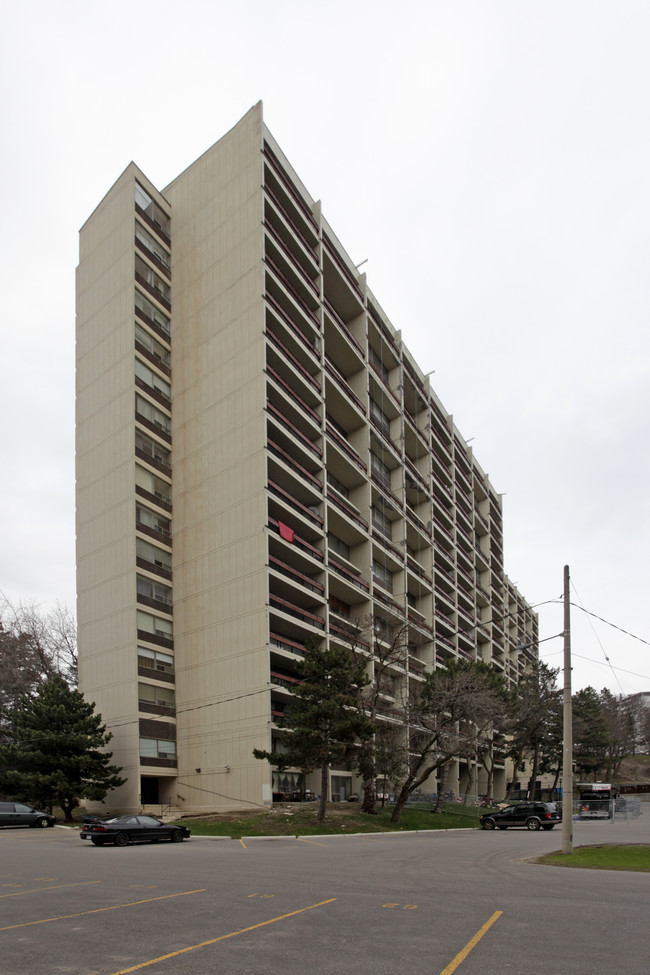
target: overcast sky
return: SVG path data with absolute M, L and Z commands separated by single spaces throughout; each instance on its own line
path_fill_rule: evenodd
M 544 0 L 463 0 L 309 4 L 285 0 L 231 4 L 195 0 L 97 4 L 26 2 L 5 8 L 0 39 L 2 166 L 2 426 L 0 588 L 11 598 L 74 605 L 74 271 L 78 258 L 78 229 L 131 159 L 162 188 L 262 98 L 267 124 L 356 264 L 365 259 L 369 285 L 424 371 L 436 370 L 430 381 L 504 500 L 505 569 L 531 604 L 560 600 L 565 563 L 572 568 L 573 600 L 608 623 L 572 609 L 573 687 L 608 687 L 618 694 L 650 690 L 648 571 L 650 474 L 650 127 L 650 4 L 645 0 Z M 563 631 L 562 605 L 540 606 L 540 638 Z M 562 639 L 542 643 L 541 658 L 561 666 Z

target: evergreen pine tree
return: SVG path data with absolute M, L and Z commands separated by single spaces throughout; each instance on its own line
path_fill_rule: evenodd
M 287 712 L 286 726 L 278 735 L 281 751 L 273 752 L 255 749 L 254 754 L 256 758 L 268 761 L 279 769 L 296 767 L 307 773 L 321 768 L 321 795 L 317 821 L 322 822 L 325 817 L 328 788 L 328 768 L 331 763 L 350 763 L 357 744 L 372 734 L 373 726 L 369 718 L 359 711 L 357 705 L 358 689 L 367 683 L 363 661 L 350 651 L 342 648 L 323 649 L 313 645 L 307 648 L 306 657 L 295 668 L 302 682 L 293 688 L 294 698 Z
M 103 750 L 112 737 L 101 722 L 101 715 L 94 714 L 94 704 L 87 703 L 80 692 L 71 689 L 63 678 L 57 675 L 48 679 L 35 695 L 22 697 L 13 716 L 12 728 L 0 750 L 0 791 L 11 797 L 32 803 L 36 806 L 51 808 L 55 805 L 63 807 L 66 821 L 72 821 L 72 812 L 80 803 L 81 799 L 102 800 L 109 790 L 124 784 L 125 780 L 119 777 L 120 768 L 109 764 L 113 753 Z

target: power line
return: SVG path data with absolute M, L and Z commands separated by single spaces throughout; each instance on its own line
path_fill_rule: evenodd
M 635 635 L 621 627 L 616 625 L 592 612 L 586 610 L 583 606 L 572 603 L 570 604 L 574 607 L 580 609 L 587 615 L 595 618 L 615 629 L 646 645 L 650 646 L 650 641 Z
M 619 686 L 622 695 L 623 693 L 623 689 L 621 684 L 608 656 L 607 655 L 600 639 L 590 619 L 589 621 L 592 631 L 598 643 L 615 679 Z M 572 587 L 580 603 L 579 607 L 584 613 L 586 611 L 575 586 L 572 579 L 571 581 Z

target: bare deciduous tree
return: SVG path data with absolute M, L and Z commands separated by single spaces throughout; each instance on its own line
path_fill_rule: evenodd
M 12 603 L 4 594 L 0 592 L 0 724 L 5 723 L 21 696 L 33 694 L 48 678 L 57 675 L 62 676 L 71 687 L 77 684 L 77 649 L 75 620 L 70 610 L 59 604 L 47 613 L 41 612 L 37 604 L 28 602 Z

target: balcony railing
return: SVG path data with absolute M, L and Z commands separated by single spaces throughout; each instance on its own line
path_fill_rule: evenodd
M 350 445 L 340 433 L 334 428 L 330 422 L 326 422 L 326 430 L 327 436 L 331 438 L 342 451 L 365 473 L 367 472 L 367 466 L 356 451 Z
M 318 413 L 302 399 L 291 385 L 271 366 L 267 364 L 266 369 L 268 374 L 272 376 L 273 380 L 281 386 L 283 390 L 300 408 L 306 414 L 320 427 L 320 417 Z
M 272 607 L 281 611 L 321 630 L 325 630 L 325 618 L 322 617 L 305 610 L 301 607 L 273 594 L 270 594 L 270 603 Z
M 313 591 L 321 594 L 324 593 L 324 586 L 288 564 L 273 556 L 269 556 L 270 568 L 274 569 L 284 575 L 295 580 L 299 584 Z
M 303 312 L 312 322 L 318 328 L 320 324 L 316 311 L 310 308 L 308 304 L 275 262 L 267 253 L 264 259 L 265 263 L 281 281 L 283 285 Z
M 267 402 L 267 409 L 272 416 L 293 436 L 311 452 L 315 454 L 320 459 L 323 455 L 323 450 L 316 444 L 315 444 L 301 431 L 271 402 Z
M 280 203 L 279 199 L 267 183 L 265 185 L 264 190 L 273 202 L 276 208 L 280 211 L 292 230 L 309 253 L 313 260 L 317 261 L 317 256 L 314 247 L 307 239 L 299 228 L 291 215 L 284 206 Z
M 352 583 L 368 592 L 370 588 L 369 583 L 361 576 L 355 573 L 340 563 L 330 556 L 328 558 L 328 565 L 334 572 L 351 581 Z
M 353 346 L 363 360 L 365 361 L 364 351 L 362 347 L 352 334 L 350 330 L 342 318 L 326 298 L 323 302 L 327 312 L 336 325 L 341 330 L 345 337 Z
M 267 446 L 270 452 L 285 462 L 291 469 L 317 487 L 320 493 L 323 487 L 323 482 L 301 465 L 286 451 L 282 448 L 269 437 L 267 441 Z
M 280 498 L 290 507 L 320 527 L 323 525 L 323 518 L 319 515 L 317 510 L 313 510 L 305 505 L 276 483 L 269 479 L 268 484 L 269 490 L 275 495 Z
M 361 301 L 363 301 L 363 295 L 360 287 L 352 272 L 347 266 L 339 254 L 337 248 L 325 233 L 323 233 L 323 241 L 326 247 L 327 252 L 333 260 L 345 278 Z
M 267 290 L 264 297 L 277 315 L 289 328 L 296 336 L 310 353 L 317 359 L 319 358 L 319 353 L 317 344 L 314 338 L 311 340 L 293 320 L 276 299 Z M 317 323 L 311 322 L 317 326 L 318 327 Z
M 305 656 L 306 651 L 304 645 L 283 636 L 270 632 L 270 643 L 271 645 L 295 654 L 301 656 Z
M 293 541 L 292 543 L 305 552 L 320 561 L 324 562 L 324 553 L 294 532 Z M 271 529 L 280 534 L 279 521 L 269 517 L 268 524 Z M 269 481 L 269 486 L 278 488 L 276 489 L 284 494 L 287 494 L 280 488 L 272 484 L 274 483 Z
M 330 375 L 345 394 L 354 404 L 365 417 L 366 415 L 366 410 L 363 404 L 357 395 L 353 391 L 343 376 L 334 365 L 331 360 L 325 357 L 325 371 Z
M 349 518 L 365 531 L 367 532 L 369 527 L 368 522 L 362 518 L 358 511 L 351 505 L 336 494 L 333 488 L 329 485 L 328 490 L 328 500 L 336 506 Z
M 320 393 L 322 390 L 321 382 L 309 373 L 309 372 L 301 362 L 295 357 L 267 324 L 266 329 L 266 335 L 272 342 L 292 364 L 299 372 L 304 379 L 309 383 Z
M 264 146 L 263 153 L 269 163 L 271 163 L 271 169 L 280 180 L 296 205 L 303 215 L 313 227 L 316 232 L 318 231 L 318 225 L 314 216 L 309 207 L 297 190 L 293 182 L 285 171 L 275 154 L 265 141 Z

